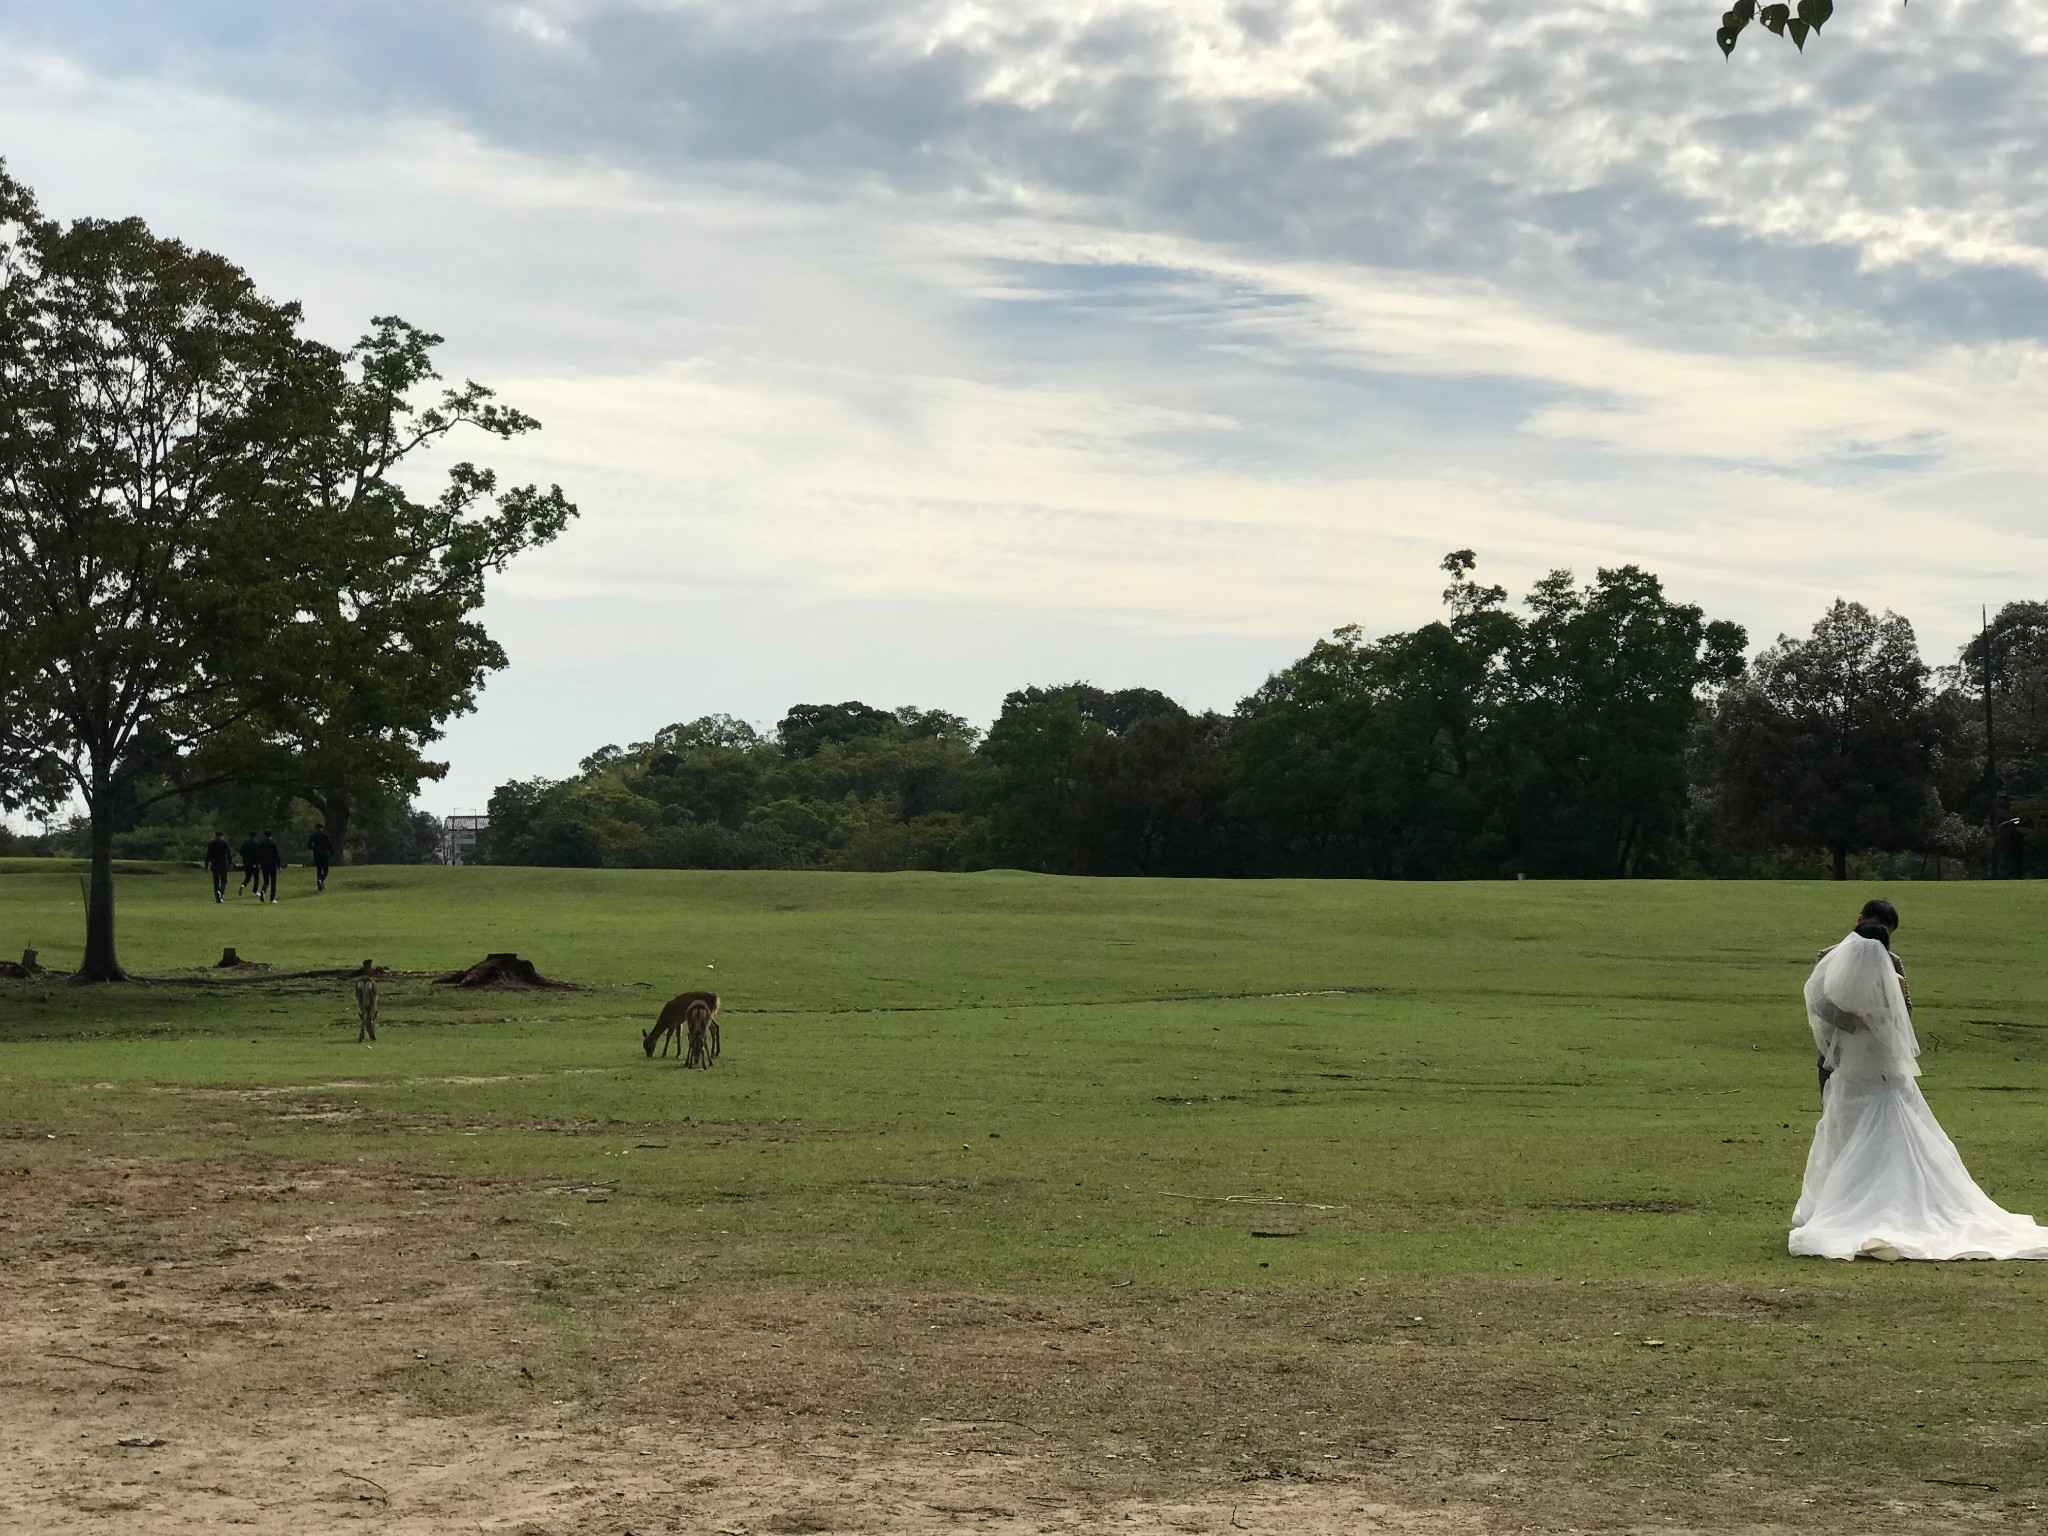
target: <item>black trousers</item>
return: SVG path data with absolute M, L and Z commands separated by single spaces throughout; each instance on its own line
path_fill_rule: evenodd
M 264 867 L 261 872 L 258 890 L 259 900 L 267 896 L 271 901 L 275 902 L 278 869 L 274 867 Z
M 218 899 L 223 898 L 227 886 L 230 869 L 224 866 L 211 869 L 214 896 Z

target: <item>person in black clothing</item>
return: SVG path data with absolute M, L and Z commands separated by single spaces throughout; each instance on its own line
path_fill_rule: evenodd
M 316 826 L 308 840 L 308 846 L 312 853 L 316 872 L 316 891 L 323 891 L 329 871 L 333 847 L 332 841 L 324 826 Z
M 228 878 L 233 865 L 233 852 L 223 834 L 218 830 L 204 852 L 204 864 L 212 877 L 213 893 L 216 903 L 223 901 Z
M 274 904 L 277 898 L 276 892 L 277 876 L 282 864 L 282 853 L 269 831 L 265 830 L 259 849 L 259 864 L 261 875 L 258 893 L 259 901 L 266 896 Z
M 261 895 L 260 846 L 256 834 L 251 832 L 240 845 L 239 854 L 243 878 L 238 894 L 246 894 L 253 882 Z

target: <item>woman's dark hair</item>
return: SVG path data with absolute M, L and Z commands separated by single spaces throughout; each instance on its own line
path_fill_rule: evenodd
M 1901 925 L 1897 908 L 1889 901 L 1878 897 L 1866 902 L 1861 910 L 1860 917 L 1865 920 L 1874 920 L 1895 931 Z
M 1875 940 L 1881 943 L 1889 950 L 1890 929 L 1882 922 L 1875 920 L 1866 920 L 1859 923 L 1853 931 L 1856 936 Z

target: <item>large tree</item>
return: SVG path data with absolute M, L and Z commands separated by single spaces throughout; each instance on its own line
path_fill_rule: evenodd
M 1504 843 L 1529 872 L 1578 877 L 1630 876 L 1655 866 L 1683 833 L 1687 793 L 1686 753 L 1700 701 L 1742 675 L 1746 633 L 1733 623 L 1705 621 L 1700 608 L 1667 600 L 1658 578 L 1634 565 L 1598 571 L 1595 581 L 1579 588 L 1568 571 L 1555 571 L 1539 582 L 1527 601 L 1531 611 L 1509 646 L 1503 699 L 1490 744 L 1498 761 Z
M 1804 640 L 1783 637 L 1756 658 L 1747 677 L 1727 688 L 1702 726 L 1693 757 L 1695 775 L 1711 813 L 1740 841 L 1755 847 L 1825 849 L 1835 878 L 1846 879 L 1849 855 L 1862 851 L 1907 851 L 1927 847 L 1940 833 L 1942 811 L 1935 783 L 1943 723 L 1911 625 L 1896 614 L 1875 615 L 1859 604 L 1838 599 Z
M 458 465 L 446 496 L 420 509 L 392 482 L 408 443 L 354 442 L 372 369 L 350 371 L 342 354 L 299 336 L 299 308 L 267 300 L 232 262 L 153 235 L 139 220 L 58 223 L 43 216 L 29 190 L 0 170 L 0 699 L 0 808 L 49 807 L 67 792 L 82 801 L 90 827 L 91 874 L 81 980 L 119 980 L 112 873 L 113 834 L 148 794 L 175 793 L 229 737 L 249 747 L 312 736 L 320 699 L 364 689 L 372 702 L 351 727 L 370 738 L 398 712 L 379 693 L 415 664 L 390 637 L 446 632 L 475 606 L 482 571 L 504 556 L 503 522 L 472 515 L 496 490 L 485 472 Z M 569 513 L 559 494 L 528 489 L 498 497 L 497 518 L 544 537 Z M 432 610 L 419 623 L 363 622 L 367 606 L 334 593 L 382 593 Z M 491 428 L 486 398 L 440 408 Z
M 291 488 L 315 530 L 293 575 L 296 622 L 271 674 L 258 758 L 276 785 L 318 810 L 337 849 L 344 846 L 351 817 L 370 798 L 409 801 L 423 779 L 439 779 L 447 768 L 424 755 L 450 716 L 468 712 L 486 675 L 506 665 L 506 655 L 477 619 L 487 579 L 522 551 L 552 540 L 576 512 L 558 487 L 500 487 L 495 472 L 464 460 L 451 466 L 431 500 L 411 494 L 408 464 L 464 430 L 503 440 L 535 431 L 539 422 L 496 401 L 491 390 L 469 381 L 422 405 L 419 394 L 438 379 L 431 352 L 443 340 L 392 317 L 379 317 L 339 367 L 325 371 L 326 394 L 304 402 L 304 431 Z M 220 771 L 247 775 L 242 742 L 221 742 Z
M 2018 601 L 2006 604 L 1962 649 L 1956 666 L 1945 670 L 1946 700 L 1955 740 L 1943 792 L 1949 809 L 1985 831 L 1989 873 L 2019 875 L 2037 864 L 2048 837 L 2048 602 Z
M 1469 551 L 1446 561 L 1454 576 L 1451 619 L 1369 641 L 1356 625 L 1340 629 L 1241 703 L 1230 745 L 1233 813 L 1246 824 L 1254 869 L 1271 874 L 1431 879 L 1492 870 L 1495 854 L 1484 742 L 1499 703 L 1502 656 L 1517 626 L 1501 588 L 1471 583 Z
M 1177 702 L 1156 690 L 1137 688 L 1110 691 L 1080 682 L 1053 687 L 1020 689 L 1008 695 L 977 756 L 973 789 L 987 820 L 988 854 L 998 864 L 1066 874 L 1191 872 L 1201 856 L 1193 850 L 1216 842 L 1211 823 L 1222 815 L 1221 764 L 1210 760 L 1219 738 L 1218 722 L 1197 725 Z
M 1678 839 L 1685 803 L 1684 754 L 1699 699 L 1738 670 L 1744 634 L 1734 625 L 1705 623 L 1699 608 L 1669 602 L 1656 578 L 1633 566 L 1604 571 L 1582 588 L 1567 571 L 1552 572 L 1529 596 L 1527 617 L 1510 610 L 1504 588 L 1475 581 L 1472 550 L 1446 556 L 1448 620 L 1367 642 L 1355 628 L 1338 631 L 1242 705 L 1234 742 L 1236 808 L 1253 824 L 1253 842 L 1270 872 L 1436 878 L 1521 872 L 1588 877 L 1636 874 L 1653 867 Z
M 267 482 L 279 456 L 270 449 L 303 366 L 293 307 L 267 302 L 232 263 L 153 236 L 139 221 L 82 220 L 65 228 L 43 217 L 29 191 L 0 168 L 0 698 L 0 789 L 11 806 L 49 806 L 61 790 L 79 796 L 92 826 L 84 979 L 121 977 L 115 946 L 111 850 L 117 815 L 133 808 L 135 783 L 181 752 L 243 719 L 269 636 L 289 615 L 287 584 L 260 557 Z

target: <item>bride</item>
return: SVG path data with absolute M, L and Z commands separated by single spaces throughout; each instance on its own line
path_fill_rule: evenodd
M 1823 955 L 1805 986 L 1809 1022 L 1824 1064 L 1831 1069 L 1788 1245 L 1793 1255 L 1851 1259 L 1860 1255 L 1885 1260 L 2048 1259 L 2048 1229 L 1996 1205 L 1971 1179 L 1953 1143 L 1941 1129 L 1918 1087 L 1917 1040 L 1885 940 L 1867 934 L 1878 930 L 1862 929 Z

